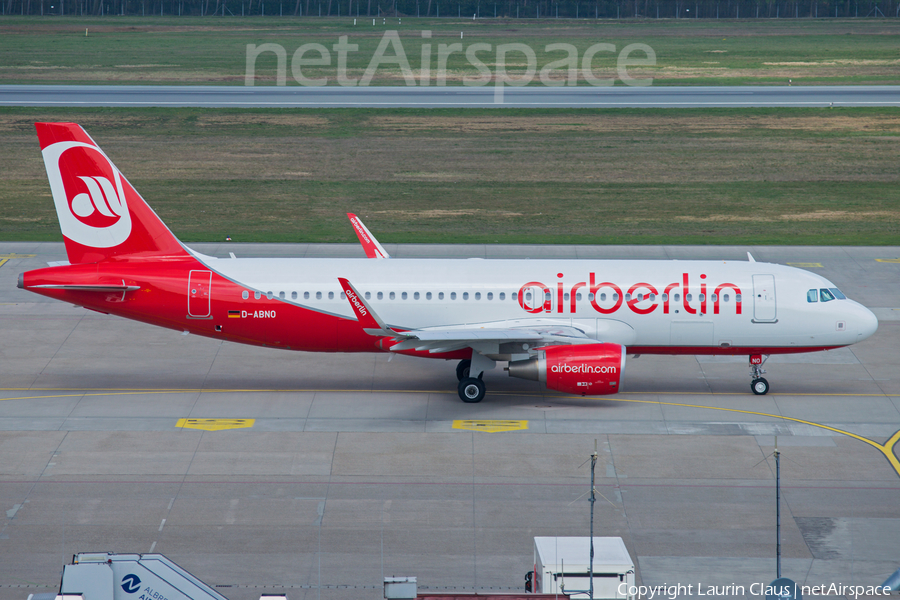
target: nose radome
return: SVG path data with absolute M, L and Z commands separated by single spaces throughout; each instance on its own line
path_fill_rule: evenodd
M 856 318 L 858 329 L 858 342 L 868 338 L 871 336 L 878 330 L 878 320 L 874 313 L 864 306 L 860 305 L 860 309 Z

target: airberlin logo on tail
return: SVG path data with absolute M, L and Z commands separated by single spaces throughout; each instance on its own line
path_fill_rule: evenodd
M 83 142 L 67 141 L 50 145 L 42 151 L 63 235 L 67 238 L 81 245 L 99 248 L 108 248 L 116 246 L 128 239 L 132 226 L 125 193 L 127 183 L 106 155 L 97 147 Z
M 79 176 L 78 179 L 82 180 L 88 189 L 88 193 L 82 193 L 75 195 L 71 202 L 72 212 L 84 222 L 96 215 L 100 215 L 114 219 L 118 219 L 122 214 L 125 207 L 124 198 L 120 198 L 112 182 L 107 178 L 97 176 L 93 177 Z

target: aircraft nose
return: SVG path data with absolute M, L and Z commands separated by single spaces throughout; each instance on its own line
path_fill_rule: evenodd
M 858 341 L 868 338 L 874 334 L 878 328 L 878 318 L 869 309 L 861 305 L 857 319 L 858 333 Z

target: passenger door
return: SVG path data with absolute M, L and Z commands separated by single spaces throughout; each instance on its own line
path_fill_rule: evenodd
M 775 287 L 775 279 L 773 275 L 753 275 L 754 303 L 754 322 L 777 322 Z

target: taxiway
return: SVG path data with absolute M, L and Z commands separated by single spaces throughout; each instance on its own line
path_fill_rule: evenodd
M 598 449 L 596 534 L 623 536 L 644 585 L 768 583 L 775 578 L 774 445 L 782 451 L 783 574 L 805 584 L 876 585 L 900 566 L 900 516 L 896 506 L 900 488 L 900 338 L 900 248 L 765 247 L 385 246 L 392 256 L 431 256 L 611 258 L 745 258 L 749 249 L 758 261 L 798 264 L 822 274 L 879 315 L 880 331 L 861 344 L 832 352 L 771 358 L 766 366 L 773 391 L 763 398 L 751 395 L 745 358 L 643 356 L 628 359 L 621 395 L 584 399 L 541 390 L 536 384 L 489 371 L 489 397 L 475 406 L 458 401 L 453 364 L 389 355 L 307 354 L 232 345 L 85 311 L 16 289 L 17 273 L 66 257 L 61 243 L 0 243 L 0 505 L 7 515 L 0 525 L 0 600 L 24 600 L 28 594 L 55 591 L 61 567 L 80 551 L 161 552 L 234 600 L 256 600 L 262 593 L 286 592 L 291 599 L 380 598 L 383 575 L 413 575 L 428 590 L 501 591 L 520 589 L 532 561 L 532 536 L 588 534 L 589 454 Z M 359 246 L 222 244 L 195 244 L 202 253 L 224 256 L 361 256 Z

